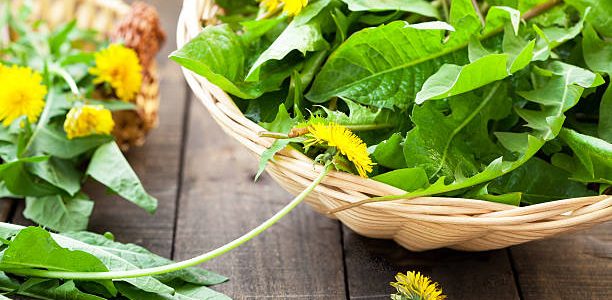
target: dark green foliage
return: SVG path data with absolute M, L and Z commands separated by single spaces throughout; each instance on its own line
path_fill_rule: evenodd
M 531 204 L 565 198 L 595 195 L 612 183 L 610 143 L 612 132 L 612 88 L 608 87 L 612 70 L 609 24 L 612 20 L 610 5 L 588 0 L 570 0 L 539 13 L 528 20 L 521 20 L 521 15 L 546 1 L 532 0 L 487 1 L 480 8 L 488 13 L 481 17 L 470 0 L 453 0 L 448 16 L 425 1 L 341 1 L 318 0 L 311 3 L 300 17 L 280 21 L 276 19 L 249 22 L 246 34 L 223 27 L 228 41 L 247 41 L 265 50 L 247 52 L 254 46 L 240 44 L 241 59 L 231 63 L 227 57 L 201 56 L 208 51 L 196 51 L 197 38 L 175 54 L 183 65 L 202 75 L 228 92 L 249 100 L 245 111 L 253 120 L 270 122 L 272 112 L 280 111 L 275 122 L 263 125 L 269 130 L 284 134 L 301 121 L 307 107 L 318 118 L 349 127 L 366 142 L 376 166 L 372 178 L 406 190 L 405 198 L 440 194 L 514 204 Z M 262 72 L 274 62 L 303 75 L 305 63 L 318 54 L 326 57 L 302 83 L 296 97 L 294 76 L 289 80 L 275 80 L 274 85 L 267 84 L 274 76 L 262 76 Z M 296 140 L 280 139 L 261 157 L 260 173 L 275 153 Z M 271 21 L 284 28 L 280 34 L 267 34 Z M 222 66 L 233 74 L 208 74 L 207 70 Z M 290 90 L 288 97 L 279 94 L 275 90 Z M 330 28 L 324 25 L 330 18 L 336 26 Z M 289 79 L 289 74 L 280 72 L 275 75 Z M 294 99 L 298 99 L 300 105 L 291 109 Z M 211 37 L 205 39 L 210 43 L 219 43 Z

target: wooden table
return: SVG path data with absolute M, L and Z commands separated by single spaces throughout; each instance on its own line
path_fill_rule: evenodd
M 459 252 L 445 249 L 419 253 L 404 250 L 393 242 L 360 237 L 337 221 L 329 219 L 302 205 L 272 228 L 247 244 L 203 266 L 227 276 L 232 280 L 215 288 L 237 299 L 295 298 L 304 299 L 388 299 L 393 289 L 388 285 L 396 273 L 411 270 L 421 271 L 439 282 L 450 299 L 612 299 L 612 222 L 582 232 L 496 251 L 476 253 Z M 290 200 L 291 196 L 265 175 L 257 182 L 252 181 L 257 169 L 257 159 L 221 130 L 189 91 L 176 64 L 166 60 L 167 54 L 175 48 L 175 28 L 181 0 L 155 0 L 170 38 L 159 59 L 162 76 L 160 126 L 149 137 L 145 147 L 129 151 L 128 158 L 148 190 L 159 199 L 159 211 L 154 215 L 149 215 L 128 202 L 106 194 L 100 186 L 89 187 L 96 205 L 89 229 L 98 232 L 112 231 L 119 241 L 140 244 L 161 255 L 179 260 L 188 258 L 226 243 L 262 222 Z M 22 224 L 30 224 L 22 218 L 23 201 L 1 201 L 3 219 Z

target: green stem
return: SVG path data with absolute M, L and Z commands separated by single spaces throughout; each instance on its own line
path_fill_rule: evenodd
M 51 65 L 48 71 L 59 76 L 63 78 L 66 83 L 67 83 L 72 93 L 77 96 L 80 96 L 80 92 L 76 83 L 73 77 L 63 69 L 54 65 Z
M 44 109 L 42 113 L 35 129 L 33 133 L 25 147 L 23 153 L 27 153 L 42 128 L 46 125 L 49 120 L 49 116 L 51 108 L 53 105 L 53 93 L 50 91 L 47 98 Z M 59 76 L 65 80 L 73 94 L 78 97 L 80 96 L 80 92 L 76 83 L 72 76 L 63 69 L 51 64 L 49 67 L 49 72 Z
M 306 60 L 302 69 L 300 72 L 295 71 L 291 78 L 287 99 L 285 103 L 286 107 L 293 106 L 295 116 L 300 119 L 303 117 L 301 109 L 301 101 L 302 103 L 304 89 L 310 85 L 314 77 L 327 57 L 329 52 L 326 50 L 325 50 L 314 53 L 311 57 Z M 294 100 L 291 106 L 290 100 Z
M 391 128 L 395 126 L 392 124 L 384 123 L 382 124 L 368 124 L 358 125 L 360 124 L 352 125 L 343 125 L 347 128 L 352 131 L 365 131 L 382 129 Z
M 562 0 L 552 0 L 538 5 L 526 12 L 525 13 L 522 18 L 525 20 L 528 20 L 541 14 L 545 12 L 562 3 L 564 1 Z
M 332 164 L 327 164 L 324 169 L 314 181 L 303 191 L 288 204 L 273 216 L 252 230 L 240 237 L 216 249 L 193 258 L 183 261 L 163 266 L 149 268 L 124 271 L 96 272 L 79 272 L 51 271 L 35 269 L 4 269 L 5 272 L 23 276 L 30 276 L 44 278 L 69 279 L 78 280 L 96 280 L 119 279 L 149 276 L 163 274 L 177 271 L 200 264 L 224 254 L 234 249 L 262 233 L 281 219 L 296 207 L 316 188 L 332 168 Z
M 274 132 L 270 132 L 264 131 L 265 132 L 260 132 L 257 134 L 261 137 L 273 138 L 278 139 L 286 139 L 291 138 L 286 134 Z
M 332 97 L 329 101 L 328 105 L 328 109 L 331 111 L 335 111 L 337 110 L 338 98 L 339 97 Z
M 498 173 L 494 173 L 493 175 L 487 174 L 484 171 L 475 175 L 467 180 L 465 180 L 446 185 L 443 182 L 442 185 L 436 185 L 435 183 L 427 188 L 414 191 L 403 194 L 374 197 L 366 199 L 346 205 L 341 206 L 330 210 L 326 213 L 333 214 L 369 203 L 389 201 L 400 200 L 405 200 L 432 195 L 441 194 L 466 188 L 492 180 L 497 177 L 507 174 L 522 165 L 528 160 L 535 155 L 538 150 L 544 145 L 544 140 L 537 139 L 538 144 L 529 150 L 515 161 L 510 162 L 510 165 L 505 167 Z M 528 148 L 532 146 L 529 144 Z
M 302 70 L 300 74 L 301 83 L 302 87 L 308 87 L 320 69 L 322 65 L 328 57 L 329 51 L 324 50 L 315 53 L 306 61 Z
M 45 106 L 37 124 L 37 125 L 23 151 L 23 154 L 27 154 L 34 141 L 41 130 L 47 123 L 48 122 L 51 109 L 54 100 L 53 93 L 50 91 L 47 97 L 47 99 L 45 103 Z
M 449 6 L 447 2 L 447 0 L 440 0 L 441 3 L 443 8 L 444 17 L 445 21 L 449 22 Z
M 477 1 L 478 0 L 472 0 L 472 4 L 478 16 L 480 21 L 481 21 L 481 26 L 484 27 L 485 25 L 485 19 L 480 9 L 480 7 Z

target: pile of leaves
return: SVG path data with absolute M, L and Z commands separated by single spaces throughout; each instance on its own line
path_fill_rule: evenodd
M 108 49 L 109 41 L 96 32 L 77 28 L 73 21 L 53 29 L 43 22 L 28 22 L 31 7 L 25 5 L 17 8 L 6 2 L 0 2 L 0 61 L 0 72 L 25 70 L 29 74 L 41 74 L 32 77 L 34 86 L 45 92 L 44 99 L 21 99 L 17 101 L 4 97 L 0 103 L 18 107 L 31 100 L 39 100 L 45 108 L 40 112 L 23 111 L 14 120 L 5 118 L 0 124 L 0 198 L 26 198 L 25 217 L 60 234 L 51 233 L 41 227 L 24 227 L 0 222 L 0 300 L 19 295 L 40 299 L 81 299 L 86 300 L 109 299 L 213 299 L 222 300 L 230 298 L 207 287 L 227 281 L 226 277 L 198 268 L 186 268 L 160 275 L 117 280 L 53 279 L 20 275 L 22 270 L 77 272 L 99 272 L 136 270 L 169 265 L 172 261 L 152 253 L 140 246 L 115 242 L 112 234 L 99 235 L 85 231 L 94 203 L 82 189 L 84 183 L 89 177 L 105 186 L 108 190 L 152 213 L 156 210 L 157 200 L 147 193 L 110 133 L 110 127 L 103 131 L 96 129 L 101 120 L 93 116 L 83 121 L 78 121 L 86 106 L 95 111 L 104 111 L 107 124 L 112 124 L 110 111 L 136 109 L 135 105 L 119 99 L 113 85 L 96 83 L 91 71 L 96 63 L 95 55 L 102 49 Z M 4 76 L 0 84 L 3 88 L 16 83 Z M 119 45 L 115 45 L 125 53 L 130 50 Z M 27 95 L 27 91 L 20 91 L 21 95 Z
M 176 62 L 207 79 L 227 92 L 247 117 L 280 136 L 314 118 L 348 127 L 367 144 L 370 156 L 376 164 L 369 177 L 405 190 L 403 197 L 438 195 L 479 199 L 517 205 L 535 204 L 560 199 L 601 194 L 610 189 L 612 177 L 612 90 L 609 86 L 612 69 L 612 2 L 589 0 L 495 0 L 481 1 L 459 0 L 448 1 L 400 0 L 377 1 L 357 0 L 311 0 L 297 16 L 267 10 L 254 1 L 216 1 L 223 9 L 219 25 L 206 26 L 200 34 L 170 56 Z M 262 156 L 261 171 L 276 152 L 288 145 L 301 150 L 313 158 L 319 155 L 291 139 L 280 139 Z
M 39 227 L 24 227 L 0 222 L 0 237 L 4 242 L 0 259 L 0 297 L 15 294 L 42 299 L 63 299 L 82 300 L 119 299 L 141 300 L 146 299 L 167 299 L 188 300 L 192 299 L 225 300 L 230 298 L 207 287 L 228 281 L 226 277 L 200 268 L 188 268 L 167 274 L 118 280 L 99 280 L 95 281 L 48 279 L 10 275 L 11 271 L 34 268 L 47 270 L 85 272 L 123 271 L 161 266 L 172 263 L 172 261 L 154 254 L 139 246 L 132 244 L 124 244 L 114 241 L 113 235 L 109 233 L 102 235 L 86 232 L 75 232 L 59 234 L 52 234 Z
M 62 232 L 85 230 L 95 204 L 81 188 L 88 177 L 104 185 L 111 191 L 136 204 L 152 214 L 156 209 L 158 201 L 147 193 L 110 134 L 97 134 L 69 139 L 63 127 L 69 110 L 86 105 L 97 105 L 109 110 L 135 110 L 134 104 L 113 98 L 101 98 L 100 95 L 112 95 L 112 92 L 100 92 L 101 89 L 112 90 L 107 86 L 94 85 L 92 76 L 88 70 L 94 65 L 94 52 L 106 47 L 109 41 L 96 32 L 78 29 L 74 21 L 50 30 L 43 21 L 33 24 L 23 21 L 29 19 L 29 7 L 24 5 L 18 10 L 3 3 L 0 18 L 0 30 L 9 28 L 11 39 L 0 44 L 0 64 L 9 67 L 13 66 L 26 67 L 40 74 L 47 91 L 44 111 L 36 122 L 28 122 L 27 118 L 20 118 L 7 125 L 0 125 L 0 198 L 25 198 L 26 206 L 24 213 L 25 217 L 47 228 Z

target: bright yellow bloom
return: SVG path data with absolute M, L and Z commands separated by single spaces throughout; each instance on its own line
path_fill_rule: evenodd
M 95 61 L 96 65 L 94 68 L 90 68 L 89 72 L 97 78 L 93 79 L 95 84 L 106 83 L 110 84 L 115 91 L 117 96 L 124 101 L 131 101 L 140 90 L 142 83 L 142 66 L 140 65 L 138 57 L 135 51 L 118 44 L 113 44 L 95 54 Z
M 372 172 L 374 164 L 369 156 L 366 144 L 346 127 L 332 123 L 328 124 L 318 123 L 314 123 L 308 127 L 310 138 L 306 142 L 306 144 L 323 144 L 331 147 L 335 147 L 341 154 L 345 155 L 347 159 L 353 163 L 360 176 L 367 177 L 367 173 Z
M 429 277 L 424 276 L 418 272 L 411 271 L 406 274 L 399 273 L 395 276 L 396 282 L 392 282 L 391 285 L 397 289 L 398 294 L 392 295 L 392 299 L 409 299 L 432 300 L 441 300 L 446 299 L 446 296 L 442 294 L 442 289 L 439 288 L 437 283 L 431 281 Z
M 111 112 L 100 105 L 85 105 L 74 107 L 68 112 L 64 125 L 64 129 L 67 134 L 67 138 L 72 139 L 78 137 L 83 137 L 96 134 L 103 134 L 107 135 L 110 134 L 114 127 L 114 123 Z
M 36 122 L 45 105 L 45 97 L 47 93 L 47 87 L 41 84 L 42 78 L 40 74 L 27 67 L 11 66 L 13 67 L 0 66 L 0 120 L 5 127 L 10 125 L 13 121 L 23 116 L 27 117 L 28 121 L 32 123 Z
M 283 10 L 286 13 L 290 16 L 295 16 L 299 14 L 304 7 L 308 4 L 308 0 L 283 0 L 284 4 L 285 4 Z
M 299 14 L 302 10 L 308 4 L 308 0 L 261 0 L 261 4 L 269 11 L 267 12 L 272 12 L 276 10 L 282 2 L 283 8 L 283 12 L 290 16 L 295 16 Z
M 275 11 L 278 7 L 280 3 L 280 0 L 261 0 L 260 2 L 263 7 L 269 12 L 271 12 Z

